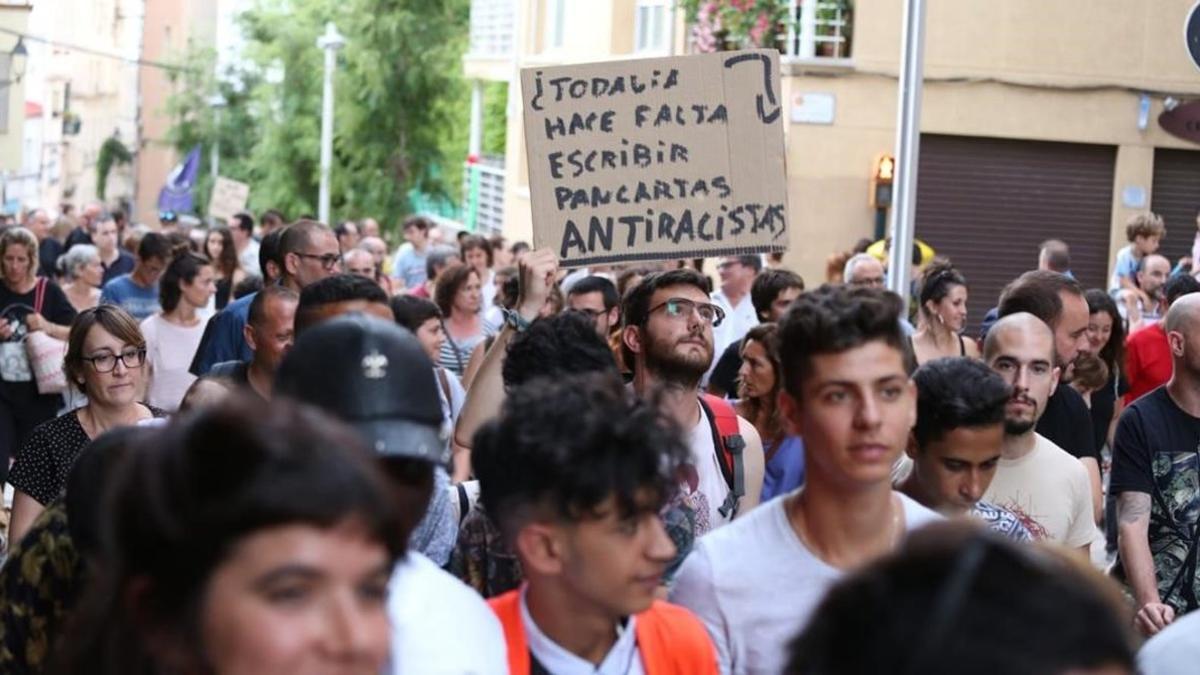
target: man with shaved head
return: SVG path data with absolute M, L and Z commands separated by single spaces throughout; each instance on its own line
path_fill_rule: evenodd
M 1138 610 L 1135 624 L 1145 635 L 1154 635 L 1178 616 L 1199 608 L 1200 578 L 1197 562 L 1197 543 L 1200 538 L 1200 294 L 1194 293 L 1177 298 L 1170 306 L 1163 324 L 1174 369 L 1169 382 L 1131 403 L 1122 414 L 1115 433 L 1111 493 L 1117 496 L 1119 568 L 1130 587 Z
M 1005 409 L 1004 438 L 1000 461 L 994 478 L 983 498 L 1014 513 L 1035 537 L 1087 552 L 1097 533 L 1093 517 L 1093 503 L 1088 474 L 1083 465 L 1062 449 L 1034 431 L 1060 378 L 1061 370 L 1056 364 L 1055 335 L 1047 324 L 1032 314 L 1019 312 L 1002 317 L 991 329 L 985 341 L 984 358 L 987 364 L 1011 386 L 1011 397 Z
M 1164 287 L 1170 275 L 1171 265 L 1168 259 L 1158 254 L 1151 254 L 1142 258 L 1139 264 L 1136 279 L 1142 294 L 1129 293 L 1124 296 L 1126 301 L 1118 305 L 1122 315 L 1128 320 L 1131 333 L 1160 321 L 1166 313 L 1168 304 L 1164 292 Z

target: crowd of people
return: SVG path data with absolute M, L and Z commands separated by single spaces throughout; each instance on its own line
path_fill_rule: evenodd
M 64 225 L 38 209 L 0 236 L 0 477 L 14 492 L 0 577 L 0 673 L 297 673 L 301 672 L 583 674 L 1188 673 L 1200 659 L 1200 282 L 1186 263 L 1174 265 L 1156 253 L 1166 227 L 1153 213 L 1133 217 L 1109 287 L 1086 289 L 1071 275 L 1069 245 L 1050 239 L 1003 291 L 975 335 L 967 313 L 970 271 L 917 250 L 910 304 L 886 289 L 885 243 L 831 258 L 828 282 L 812 289 L 776 255 L 726 255 L 707 276 L 700 260 L 562 270 L 554 252 L 469 233 L 454 237 L 421 215 L 397 224 L 404 243 L 392 251 L 379 224 L 239 213 L 224 226 L 188 227 L 165 211 L 157 227 L 135 226 L 97 203 Z M 47 384 L 50 365 L 66 376 L 60 389 Z

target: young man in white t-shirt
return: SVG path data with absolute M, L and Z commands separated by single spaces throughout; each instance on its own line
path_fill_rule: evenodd
M 780 395 L 781 409 L 793 433 L 804 436 L 806 451 L 807 484 L 798 491 L 764 504 L 746 517 L 701 539 L 680 570 L 670 598 L 700 616 L 717 646 L 722 673 L 779 673 L 784 663 L 786 645 L 806 624 L 828 588 L 841 576 L 895 550 L 907 532 L 940 517 L 891 487 L 890 470 L 903 450 L 916 417 L 916 393 L 904 367 L 903 335 L 899 326 L 900 300 L 896 295 L 873 289 L 826 286 L 798 298 L 778 327 L 784 390 Z
M 1060 378 L 1060 369 L 1055 366 L 1055 337 L 1049 326 L 1031 314 L 1021 312 L 1001 318 L 990 330 L 985 341 L 984 359 L 991 368 L 1009 382 L 1013 390 L 1005 412 L 1005 434 L 999 467 L 983 499 L 1015 513 L 1037 539 L 1051 541 L 1087 552 L 1097 533 L 1093 517 L 1090 480 L 1083 465 L 1068 453 L 1034 431 Z

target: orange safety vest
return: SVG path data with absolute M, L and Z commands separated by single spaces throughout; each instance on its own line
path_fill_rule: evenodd
M 635 629 L 637 646 L 646 675 L 718 675 L 716 651 L 702 624 L 687 609 L 661 601 L 655 601 L 649 609 L 636 615 Z M 520 590 L 514 590 L 487 601 L 502 625 L 507 646 L 510 675 L 530 675 L 531 659 L 520 611 Z

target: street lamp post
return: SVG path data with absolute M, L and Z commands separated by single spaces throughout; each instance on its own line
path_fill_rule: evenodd
M 317 46 L 325 51 L 324 58 L 324 79 L 322 117 L 318 217 L 321 222 L 329 223 L 330 186 L 329 182 L 332 159 L 333 109 L 333 75 L 336 62 L 336 52 L 345 45 L 345 38 L 339 33 L 332 22 L 327 22 L 324 34 L 317 39 Z
M 226 101 L 219 93 L 208 98 L 207 103 L 213 111 L 214 117 L 214 137 L 210 152 L 210 159 L 212 182 L 212 189 L 215 190 L 218 176 L 219 176 L 219 165 L 220 137 L 219 133 L 221 109 L 226 105 Z M 219 225 L 210 215 L 210 225 L 214 226 Z
M 918 159 L 919 160 L 921 104 L 923 85 L 924 30 L 925 0 L 906 0 L 905 5 L 899 86 L 900 100 L 898 105 L 894 176 L 894 195 L 888 281 L 889 289 L 899 294 L 907 309 L 914 234 Z

